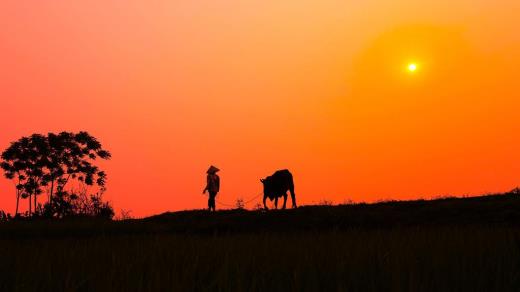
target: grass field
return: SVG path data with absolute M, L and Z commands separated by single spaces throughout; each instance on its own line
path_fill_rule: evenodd
M 369 205 L 327 206 L 309 206 L 294 210 L 265 212 L 234 210 L 211 214 L 201 211 L 190 211 L 164 214 L 146 219 L 117 222 L 84 220 L 60 221 L 11 222 L 0 225 L 0 291 L 520 291 L 520 196 L 509 194 L 474 198 L 381 203 Z

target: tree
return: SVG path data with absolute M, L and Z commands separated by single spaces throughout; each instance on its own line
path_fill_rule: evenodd
M 111 159 L 111 154 L 103 149 L 101 143 L 97 139 L 85 132 L 73 133 L 63 132 L 57 135 L 49 133 L 48 140 L 50 151 L 48 158 L 47 165 L 48 171 L 45 176 L 42 184 L 46 186 L 50 185 L 49 192 L 49 203 L 52 204 L 55 191 L 58 196 L 63 194 L 66 190 L 67 184 L 72 180 L 76 180 L 89 186 L 96 185 L 104 189 L 106 181 L 106 173 L 93 164 L 98 157 L 102 159 Z
M 46 137 L 38 134 L 34 134 L 29 137 L 23 137 L 17 141 L 12 143 L 1 155 L 2 162 L 0 163 L 0 167 L 4 170 L 6 178 L 14 180 L 16 189 L 16 207 L 15 216 L 18 214 L 20 197 L 29 199 L 29 215 L 32 211 L 32 198 L 34 198 L 34 208 L 36 208 L 37 200 L 37 196 L 42 193 L 42 182 L 44 174 L 45 162 L 44 164 L 45 157 L 48 153 L 48 149 L 46 141 Z
M 23 137 L 17 141 L 12 143 L 10 147 L 3 152 L 0 167 L 5 171 L 5 177 L 15 181 L 17 202 L 16 213 L 18 214 L 19 198 L 29 198 L 29 214 L 31 214 L 31 198 L 34 198 L 34 210 L 37 206 L 37 196 L 41 194 L 44 188 L 48 189 L 49 198 L 47 203 L 52 211 L 54 203 L 64 202 L 64 200 L 55 200 L 55 195 L 62 197 L 68 195 L 66 188 L 70 181 L 76 181 L 89 186 L 95 185 L 104 190 L 106 181 L 106 173 L 93 163 L 98 158 L 109 160 L 112 154 L 102 148 L 101 144 L 97 139 L 86 132 L 73 133 L 69 132 L 62 132 L 58 134 L 50 133 L 46 136 L 35 134 L 29 137 Z

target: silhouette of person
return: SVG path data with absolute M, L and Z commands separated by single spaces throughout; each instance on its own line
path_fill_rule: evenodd
M 209 211 L 215 211 L 215 198 L 220 188 L 220 179 L 218 175 L 216 174 L 219 170 L 218 168 L 212 165 L 207 171 L 207 184 L 203 192 L 204 195 L 206 191 L 209 193 L 208 204 Z

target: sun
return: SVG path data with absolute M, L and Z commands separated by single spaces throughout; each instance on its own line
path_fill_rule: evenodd
M 409 63 L 407 67 L 408 71 L 412 73 L 416 71 L 418 67 L 416 63 Z

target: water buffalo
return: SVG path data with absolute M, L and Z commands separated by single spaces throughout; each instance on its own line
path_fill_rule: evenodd
M 297 207 L 295 198 L 293 177 L 289 170 L 285 169 L 286 170 L 278 170 L 272 175 L 260 180 L 263 185 L 264 193 L 263 202 L 265 209 L 268 209 L 266 205 L 266 199 L 268 198 L 272 201 L 274 198 L 275 202 L 275 208 L 277 208 L 278 198 L 284 197 L 283 209 L 287 208 L 286 207 L 287 197 L 287 191 L 290 191 L 291 195 L 292 203 L 292 207 L 295 208 Z

